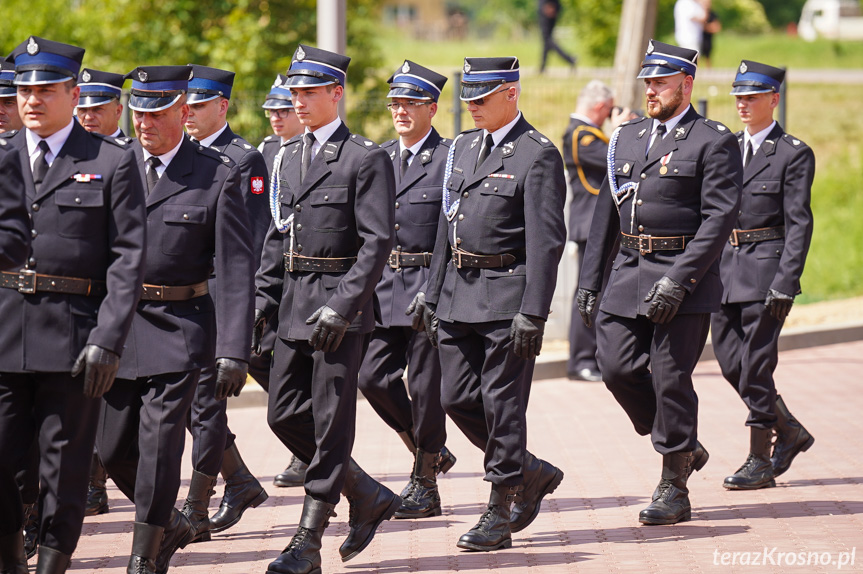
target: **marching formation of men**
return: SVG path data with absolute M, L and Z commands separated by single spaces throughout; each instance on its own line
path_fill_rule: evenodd
M 509 548 L 564 479 L 564 471 L 527 450 L 527 404 L 567 235 L 564 213 L 568 174 L 571 193 L 570 232 L 581 258 L 573 318 L 570 378 L 604 382 L 641 435 L 649 435 L 662 460 L 659 484 L 638 518 L 642 524 L 672 524 L 692 518 L 687 480 L 710 456 L 698 439 L 693 372 L 710 330 L 722 372 L 749 409 L 751 444 L 746 462 L 722 484 L 734 490 L 770 487 L 815 440 L 788 410 L 773 381 L 779 332 L 797 294 L 812 232 L 810 197 L 815 162 L 812 150 L 773 121 L 784 70 L 743 60 L 731 89 L 745 130 L 735 135 L 726 126 L 700 116 L 690 105 L 699 56 L 696 51 L 650 41 L 642 66 L 648 118 L 613 109 L 613 93 L 594 81 L 582 93 L 560 151 L 521 114 L 520 62 L 514 57 L 465 58 L 459 94 L 476 126 L 449 140 L 432 126 L 447 77 L 408 59 L 389 78 L 388 106 L 397 138 L 380 145 L 351 131 L 338 115 L 351 58 L 300 43 L 285 74 L 278 75 L 262 106 L 274 131 L 257 148 L 232 131 L 227 121 L 235 73 L 199 65 L 141 66 L 124 75 L 81 67 L 85 49 L 32 36 L 12 51 L 0 70 L 0 405 L 0 574 L 23 574 L 38 551 L 36 574 L 60 574 L 68 569 L 86 516 L 108 512 L 107 478 L 135 505 L 127 574 L 165 574 L 176 551 L 234 526 L 269 495 L 243 460 L 227 422 L 227 403 L 252 375 L 268 392 L 267 424 L 293 457 L 274 485 L 305 488 L 296 532 L 265 571 L 269 574 L 320 574 L 323 534 L 342 495 L 349 501 L 349 531 L 338 552 L 348 562 L 368 547 L 382 521 L 440 516 L 444 511 L 437 480 L 458 462 L 446 446 L 446 416 L 481 452 L 490 498 L 477 522 L 456 544 L 469 552 Z M 352 458 L 358 389 L 414 457 L 409 481 L 398 495 L 371 476 Z M 177 509 L 186 428 L 192 433 L 192 475 L 184 506 Z M 135 138 L 119 131 L 123 85 L 128 80 Z M 226 492 L 213 517 L 208 508 L 220 473 Z M 607 118 L 614 134 L 601 132 Z

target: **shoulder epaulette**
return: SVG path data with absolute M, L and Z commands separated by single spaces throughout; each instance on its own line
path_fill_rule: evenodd
M 541 144 L 543 146 L 553 146 L 554 144 L 546 137 L 541 133 L 534 129 L 532 129 L 527 132 L 530 137 Z
M 451 147 L 452 143 L 453 140 L 449 138 L 441 138 L 438 144 L 448 148 Z
M 210 148 L 198 145 L 197 149 L 198 153 L 200 153 L 210 158 L 230 166 L 234 164 L 233 160 L 226 155 Z
M 89 132 L 91 136 L 96 136 L 102 140 L 122 148 L 128 148 L 129 144 L 136 139 L 128 136 L 121 136 L 117 137 L 109 136 L 98 133 L 93 132 Z
M 646 116 L 641 116 L 634 119 L 625 121 L 618 125 L 621 127 L 629 125 L 634 125 L 648 119 Z
M 808 147 L 806 143 L 796 138 L 792 134 L 784 133 L 782 139 L 785 143 L 795 149 L 800 149 Z
M 397 143 L 399 139 L 392 139 L 387 141 L 380 145 L 381 148 L 386 148 L 391 146 Z
M 355 134 L 351 134 L 350 140 L 359 146 L 365 149 L 372 149 L 376 146 L 375 142 L 371 140 L 360 135 Z
M 268 142 L 273 141 L 277 136 L 274 134 L 273 134 L 266 136 L 263 140 L 264 142 Z
M 704 123 L 712 128 L 721 134 L 731 133 L 729 129 L 723 124 L 719 122 L 705 118 Z
M 10 138 L 18 133 L 18 130 L 12 130 L 1 133 L 0 134 L 0 138 Z
M 247 153 L 257 149 L 254 147 L 241 137 L 235 137 L 231 142 L 231 144 L 237 146 L 243 150 Z

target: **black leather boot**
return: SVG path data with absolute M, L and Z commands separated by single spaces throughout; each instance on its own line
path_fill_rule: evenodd
M 216 477 L 193 471 L 188 494 L 181 512 L 188 518 L 195 532 L 192 542 L 202 542 L 211 540 L 211 524 L 209 518 L 209 506 L 210 500 L 215 491 Z
M 439 467 L 440 457 L 439 453 L 432 453 L 426 452 L 421 449 L 417 449 L 414 468 L 412 474 L 411 481 L 406 489 L 408 493 L 402 497 L 402 504 L 393 517 L 399 519 L 438 516 L 442 515 L 440 498 L 437 486 L 436 477 Z
M 156 570 L 155 561 L 157 557 L 164 532 L 164 527 L 143 523 L 135 522 L 133 526 L 133 538 L 131 555 L 127 568 L 127 574 L 155 574 Z
M 36 574 L 62 574 L 66 572 L 70 564 L 71 559 L 70 555 L 61 552 L 55 549 L 46 547 L 42 544 L 39 549 Z
M 10 534 L 0 536 L 0 574 L 29 574 L 27 559 L 24 549 L 22 531 L 17 531 Z
M 658 497 L 652 501 L 650 505 L 639 513 L 639 522 L 648 525 L 662 525 L 673 524 L 691 519 L 691 507 L 688 495 L 687 480 L 692 471 L 693 451 L 683 451 L 663 455 L 663 465 Z
M 164 535 L 160 545 L 156 560 L 156 574 L 165 574 L 168 570 L 172 557 L 178 549 L 183 548 L 191 542 L 195 534 L 195 530 L 187 517 L 182 513 L 176 509 L 172 509 L 168 525 L 164 529 Z
M 477 524 L 461 537 L 457 543 L 458 548 L 476 551 L 490 551 L 512 547 L 510 520 L 511 516 L 510 508 L 521 490 L 521 486 L 507 486 L 493 485 L 486 511 L 482 515 Z
M 329 516 L 335 516 L 334 505 L 322 502 L 306 495 L 304 501 L 302 514 L 297 531 L 281 555 L 268 565 L 267 574 L 321 574 L 321 557 L 320 552 L 323 533 L 328 524 Z
M 687 478 L 695 471 L 700 471 L 706 464 L 709 458 L 709 454 L 700 442 L 696 441 L 696 448 L 692 451 L 693 457 L 693 461 L 689 471 L 689 475 Z M 661 493 L 660 485 L 663 483 L 659 482 L 652 496 L 652 500 L 656 500 Z
M 451 453 L 446 446 L 443 446 L 440 452 L 440 461 L 438 467 L 438 474 L 445 474 L 454 466 L 458 459 Z
M 85 516 L 94 516 L 104 514 L 109 512 L 108 499 L 106 484 L 107 478 L 107 473 L 98 454 L 94 451 L 92 455 L 90 471 L 90 477 L 86 504 L 85 509 Z
M 522 530 L 535 520 L 540 510 L 542 498 L 551 493 L 558 487 L 562 480 L 564 475 L 561 470 L 545 461 L 527 453 L 524 466 L 524 488 L 512 508 L 510 526 L 511 532 L 516 533 Z
M 776 404 L 777 423 L 774 428 L 776 435 L 771 461 L 773 468 L 774 476 L 779 476 L 788 470 L 794 458 L 801 452 L 807 451 L 814 443 L 814 438 L 792 415 L 785 404 L 781 396 L 777 395 Z
M 32 558 L 36 554 L 38 547 L 38 540 L 39 518 L 37 503 L 24 505 L 23 543 L 26 555 L 28 559 Z
M 278 487 L 289 487 L 304 486 L 305 474 L 309 466 L 295 456 L 292 456 L 291 461 L 284 471 L 276 476 L 273 481 L 274 485 Z
M 766 429 L 750 427 L 750 452 L 744 464 L 732 475 L 725 478 L 723 485 L 726 489 L 735 490 L 750 490 L 763 488 L 774 487 L 775 483 L 773 468 L 770 459 L 773 431 L 772 429 Z
M 220 507 L 216 514 L 210 519 L 212 532 L 222 532 L 238 523 L 246 509 L 250 507 L 255 508 L 268 499 L 268 495 L 258 480 L 252 475 L 242 459 L 235 443 L 225 450 L 221 473 L 225 481 L 225 490 Z
M 346 478 L 342 493 L 349 501 L 349 520 L 350 532 L 339 550 L 343 562 L 349 561 L 365 549 L 374 537 L 377 528 L 384 520 L 389 520 L 402 504 L 402 499 L 386 487 L 372 478 L 361 469 L 354 460 L 350 459 Z

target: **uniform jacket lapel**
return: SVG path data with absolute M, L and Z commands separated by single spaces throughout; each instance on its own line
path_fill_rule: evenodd
M 24 130 L 22 129 L 10 139 L 11 143 L 18 149 L 21 165 L 23 178 L 25 186 L 25 194 L 29 204 L 36 198 L 36 192 L 31 169 Z
M 467 186 L 472 185 L 488 176 L 490 174 L 496 172 L 502 168 L 504 158 L 513 154 L 518 140 L 530 127 L 523 115 L 499 144 L 491 152 L 482 165 L 477 167 L 473 174 L 467 178 Z M 475 166 L 480 152 L 475 146 L 471 153 L 473 157 L 470 165 Z M 482 141 L 482 132 L 480 132 L 480 141 Z
M 775 152 L 775 144 L 782 136 L 784 132 L 778 122 L 771 131 L 756 153 L 751 157 L 749 162 L 744 168 L 744 186 L 757 175 L 764 170 L 770 165 L 771 157 Z
M 423 144 L 418 154 L 414 157 L 405 174 L 398 183 L 396 196 L 400 196 L 418 181 L 426 175 L 426 165 L 431 161 L 432 153 L 439 142 L 441 138 L 433 127 L 431 132 L 426 140 Z M 397 153 L 394 165 L 397 171 L 400 167 L 400 158 Z M 395 149 L 399 149 L 397 145 Z
M 691 130 L 693 123 L 702 117 L 691 107 L 681 119 L 671 132 L 667 134 L 657 148 L 653 149 L 648 156 L 645 162 L 645 167 L 652 165 L 663 157 L 677 150 L 680 142 L 686 140 Z
M 306 194 L 314 188 L 318 182 L 330 173 L 329 163 L 338 159 L 341 149 L 349 135 L 349 130 L 345 124 L 342 122 L 334 133 L 321 147 L 318 152 L 312 160 L 307 171 L 305 178 L 300 185 L 300 194 L 294 199 L 298 199 Z M 301 163 L 301 157 L 298 157 L 290 163 Z M 300 156 L 301 151 L 296 155 Z M 296 179 L 299 181 L 299 174 Z
M 39 190 L 35 196 L 37 200 L 49 194 L 66 181 L 79 172 L 76 164 L 81 161 L 91 159 L 95 156 L 96 150 L 90 135 L 76 121 L 71 133 L 52 163 Z
M 197 145 L 184 136 L 183 141 L 177 153 L 160 177 L 158 182 L 147 198 L 147 204 L 148 208 L 187 188 L 187 180 L 192 175 Z

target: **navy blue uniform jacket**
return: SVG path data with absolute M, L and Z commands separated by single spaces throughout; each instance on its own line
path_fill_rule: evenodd
M 601 291 L 604 264 L 621 231 L 633 235 L 644 234 L 663 237 L 688 235 L 695 236 L 683 250 L 656 251 L 642 256 L 637 249 L 621 247 L 612 264 L 612 270 L 600 307 L 605 313 L 632 318 L 646 314 L 648 306 L 644 299 L 656 281 L 667 275 L 687 291 L 678 313 L 709 313 L 719 310 L 722 287 L 719 276 L 719 257 L 737 216 L 742 178 L 742 158 L 737 140 L 725 126 L 701 116 L 691 106 L 672 132 L 645 158 L 652 120 L 643 118 L 622 124 L 616 150 L 614 168 L 618 187 L 631 181 L 640 183 L 636 192 L 629 194 L 617 208 L 612 197 L 607 176 L 600 190 L 588 240 L 579 287 Z M 662 161 L 669 153 L 665 173 L 660 173 Z
M 29 253 L 29 242 L 30 238 L 28 213 L 25 206 L 23 190 L 24 186 L 19 155 L 17 150 L 10 145 L 5 139 L 0 139 L 0 198 L 0 270 L 16 269 L 24 264 Z
M 0 314 L 3 324 L 0 334 L 0 372 L 68 372 L 85 344 L 94 344 L 121 355 L 140 294 L 144 265 L 146 231 L 143 186 L 133 154 L 124 140 L 90 134 L 76 122 L 69 137 L 55 158 L 38 192 L 33 183 L 24 131 L 18 132 L 7 141 L 19 150 L 24 195 L 31 215 L 32 232 L 30 267 L 42 274 L 99 280 L 107 282 L 107 296 L 101 297 L 42 292 L 26 295 L 12 289 L 0 289 Z
M 289 141 L 282 162 L 280 185 L 280 205 L 282 218 L 294 214 L 294 250 L 301 256 L 328 258 L 356 257 L 357 261 L 348 271 L 330 273 L 286 271 L 284 256 L 290 249 L 290 236 L 279 232 L 272 222 L 269 229 L 256 282 L 257 292 L 256 307 L 270 317 L 278 310 L 278 336 L 286 340 L 308 340 L 314 326 L 305 322 L 320 306 L 327 305 L 350 322 L 349 332 L 367 333 L 373 330 L 375 322 L 374 289 L 391 250 L 393 239 L 395 188 L 393 168 L 389 156 L 375 143 L 351 132 L 342 123 L 312 160 L 304 181 L 300 182 L 302 147 L 302 137 L 298 136 Z
M 427 299 L 436 306 L 436 312 L 441 321 L 479 323 L 512 319 L 517 312 L 544 319 L 548 316 L 556 282 L 558 265 L 566 239 L 563 208 L 567 191 L 561 155 L 551 141 L 533 128 L 522 116 L 480 167 L 474 172 L 482 139 L 482 130 L 468 130 L 453 144 L 456 148 L 452 173 L 447 183 L 447 190 L 453 200 L 462 198 L 458 214 L 451 223 L 441 214 Z M 506 267 L 489 269 L 457 268 L 450 258 L 454 240 L 462 250 L 481 255 L 519 253 L 519 261 Z
M 148 284 L 174 286 L 195 284 L 207 280 L 215 264 L 220 284 L 214 299 L 208 294 L 185 301 L 140 301 L 118 377 L 132 379 L 160 374 L 183 372 L 212 365 L 217 356 L 249 361 L 253 307 L 251 236 L 241 193 L 239 168 L 230 158 L 193 142 L 184 136 L 181 147 L 147 198 L 147 264 L 144 282 Z M 138 156 L 139 179 L 145 181 L 143 151 L 138 142 L 131 144 Z

